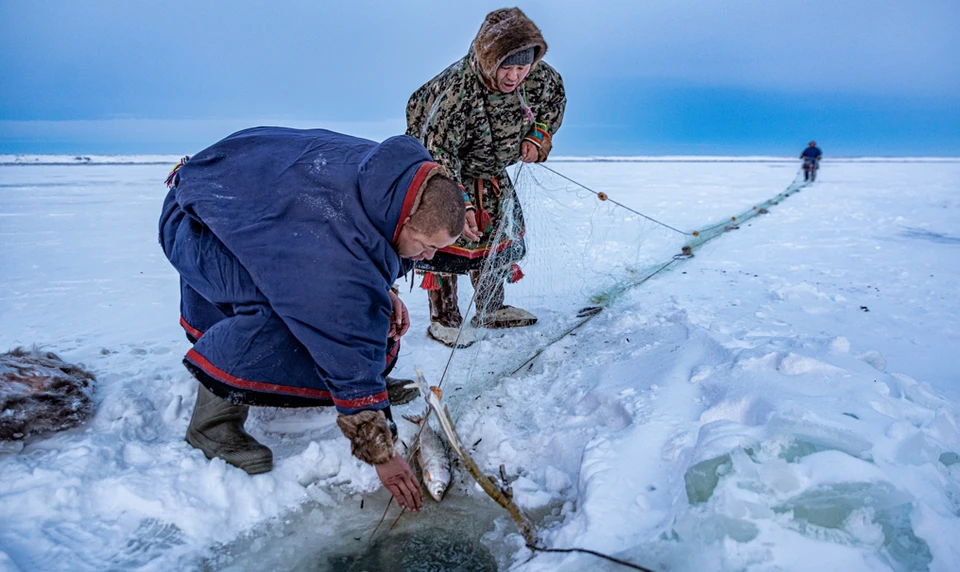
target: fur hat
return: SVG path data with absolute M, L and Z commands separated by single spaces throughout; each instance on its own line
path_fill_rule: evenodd
M 507 58 L 529 49 L 533 49 L 533 57 L 529 63 L 535 66 L 543 57 L 547 50 L 547 45 L 539 29 L 519 8 L 504 8 L 492 12 L 487 15 L 472 45 L 480 72 L 489 81 L 495 80 L 497 70 Z

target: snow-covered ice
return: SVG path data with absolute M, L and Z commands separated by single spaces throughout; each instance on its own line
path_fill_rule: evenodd
M 598 550 L 655 570 L 960 570 L 960 314 L 960 160 L 825 160 L 818 182 L 700 248 L 693 257 L 631 290 L 609 308 L 515 373 L 508 373 L 556 331 L 548 297 L 536 296 L 537 281 L 572 281 L 563 262 L 537 256 L 533 235 L 529 280 L 508 291 L 544 319 L 533 328 L 488 334 L 476 349 L 478 360 L 444 394 L 482 469 L 496 475 L 503 464 L 517 501 L 537 524 L 545 546 Z M 253 477 L 193 449 L 183 441 L 196 385 L 179 362 L 188 345 L 179 327 L 177 277 L 156 244 L 156 227 L 168 164 L 153 158 L 57 158 L 0 156 L 0 350 L 35 344 L 96 373 L 96 414 L 84 427 L 0 445 L 0 570 L 320 569 L 363 547 L 388 500 L 373 470 L 352 458 L 329 410 L 255 410 L 247 428 L 275 451 L 275 470 Z M 715 223 L 780 193 L 793 179 L 798 163 L 785 159 L 620 158 L 614 161 L 552 160 L 550 167 L 685 231 Z M 441 526 L 482 542 L 501 567 L 530 571 L 620 569 L 588 555 L 542 554 L 532 559 L 507 517 L 461 474 L 446 499 L 400 521 L 398 535 Z M 402 292 L 415 326 L 405 338 L 398 374 L 439 379 L 449 353 L 426 338 L 426 296 L 418 289 Z M 532 236 L 545 210 L 524 203 Z

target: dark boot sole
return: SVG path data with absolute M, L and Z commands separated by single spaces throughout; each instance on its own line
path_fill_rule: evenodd
M 520 320 L 501 321 L 486 323 L 482 323 L 478 321 L 471 320 L 471 325 L 475 328 L 500 329 L 525 327 L 533 325 L 537 323 L 537 319 L 522 319 Z
M 401 386 L 396 388 L 388 387 L 388 398 L 391 405 L 403 405 L 412 401 L 420 395 L 420 391 L 416 388 L 405 388 Z

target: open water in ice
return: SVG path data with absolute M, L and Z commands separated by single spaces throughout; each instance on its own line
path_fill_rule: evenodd
M 465 495 L 459 490 L 450 490 L 441 505 L 426 497 L 423 512 L 406 513 L 393 525 L 399 511 L 394 503 L 376 534 L 372 535 L 389 497 L 381 491 L 365 498 L 365 507 L 348 522 L 334 522 L 335 514 L 328 506 L 312 505 L 280 522 L 256 531 L 229 545 L 216 549 L 217 555 L 201 563 L 201 570 L 236 572 L 259 570 L 285 570 L 309 572 L 443 572 L 455 570 L 465 572 L 492 572 L 498 569 L 497 560 L 485 537 L 497 537 L 494 520 L 505 515 L 501 509 L 487 497 Z

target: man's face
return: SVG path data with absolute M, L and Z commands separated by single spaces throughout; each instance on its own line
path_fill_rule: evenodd
M 432 235 L 428 235 L 417 230 L 405 223 L 402 227 L 396 245 L 396 250 L 401 257 L 413 260 L 428 260 L 432 259 L 437 250 L 449 246 L 455 242 L 459 236 L 448 236 L 445 231 L 439 230 Z
M 509 93 L 513 91 L 522 83 L 529 73 L 531 68 L 531 63 L 524 65 L 501 66 L 497 69 L 496 78 L 497 89 L 505 93 Z

